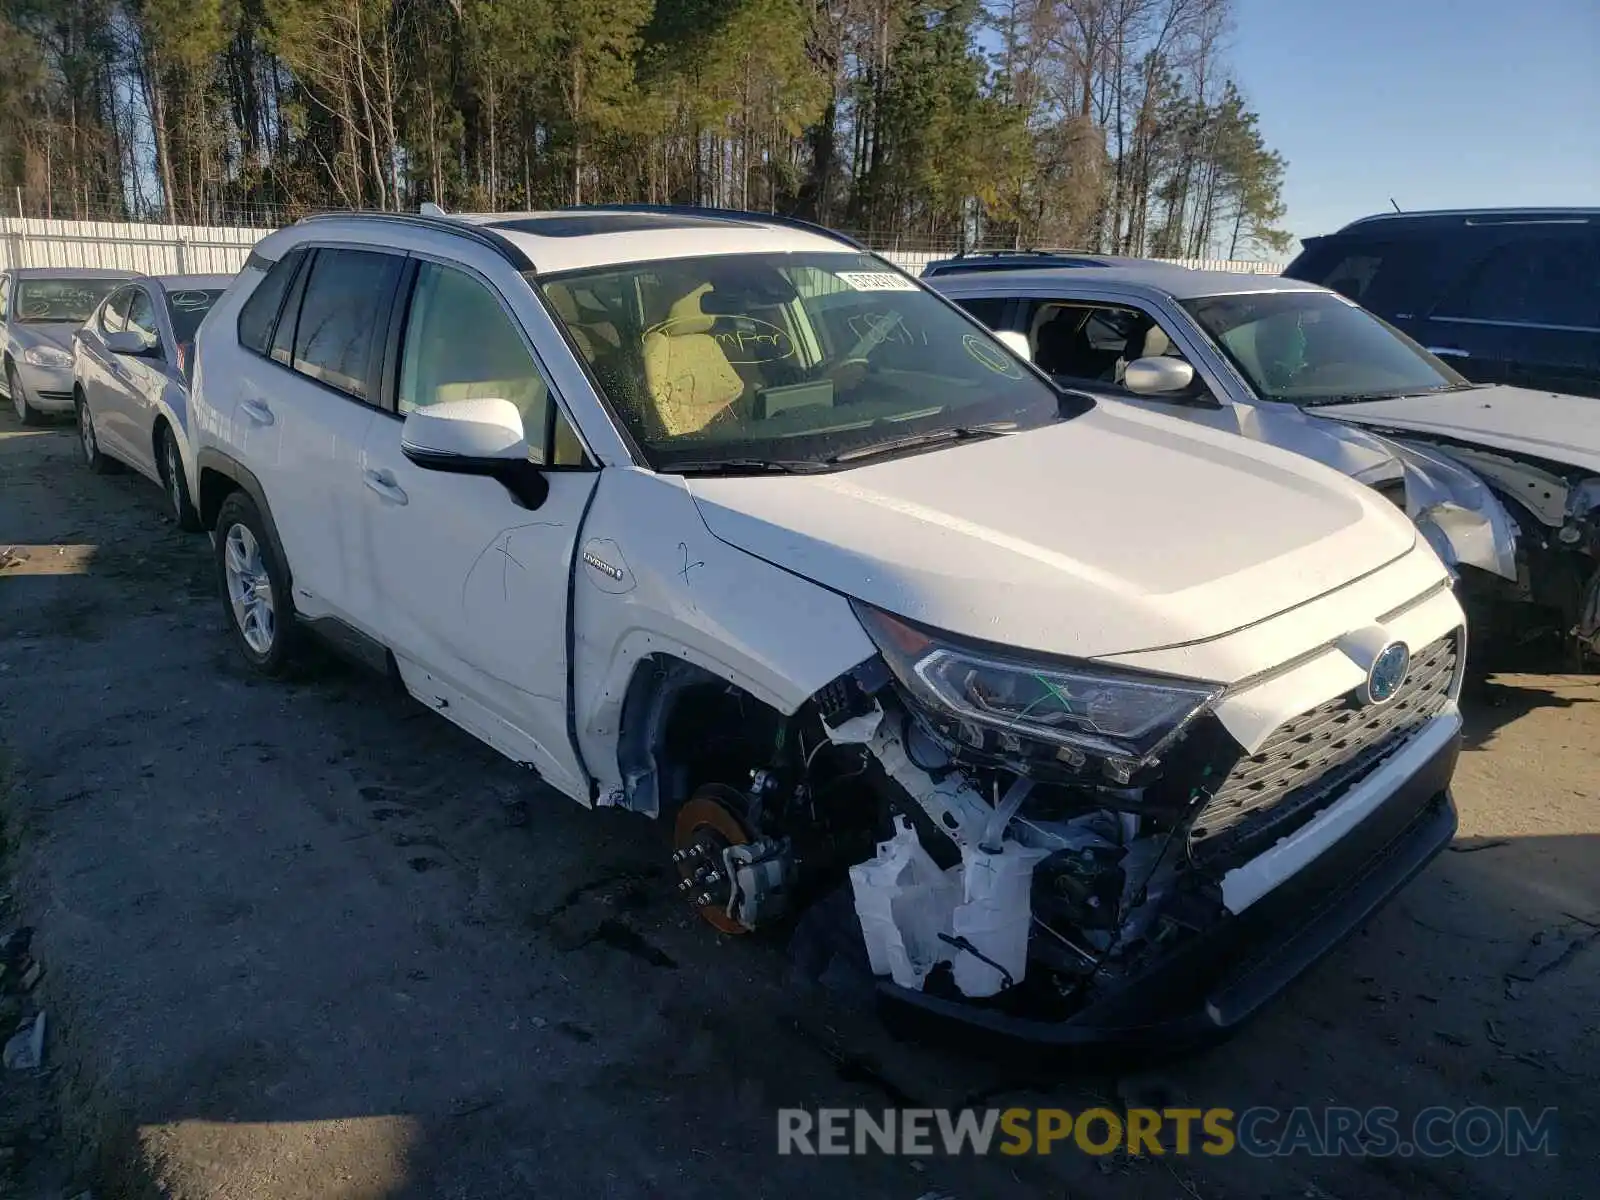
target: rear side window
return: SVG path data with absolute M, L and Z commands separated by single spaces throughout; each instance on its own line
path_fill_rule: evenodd
M 292 369 L 364 401 L 369 396 L 374 348 L 379 342 L 378 327 L 385 322 L 403 262 L 399 256 L 363 250 L 321 249 L 312 264 L 300 309 L 294 343 Z
M 1600 330 L 1600 245 L 1585 231 L 1575 231 L 1518 238 L 1495 247 L 1466 278 L 1461 287 L 1438 303 L 1434 316 L 1502 323 Z
M 279 261 L 268 268 L 266 275 L 242 306 L 238 320 L 238 337 L 241 345 L 259 354 L 266 354 L 276 320 L 284 298 L 303 256 L 303 251 L 295 250 L 287 254 Z
M 1427 304 L 1420 298 L 1435 258 L 1432 243 L 1419 239 L 1383 242 L 1330 238 L 1313 247 L 1286 275 L 1326 286 L 1380 314 L 1409 313 Z

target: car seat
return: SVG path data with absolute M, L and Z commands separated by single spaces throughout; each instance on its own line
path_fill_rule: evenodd
M 1152 322 L 1145 333 L 1141 345 L 1141 351 L 1135 358 L 1170 356 L 1182 357 L 1167 334 L 1159 325 Z M 1118 358 L 1115 368 L 1115 383 L 1123 384 L 1127 364 L 1136 359 L 1130 359 L 1125 356 Z
M 643 343 L 644 375 L 651 402 L 668 437 L 698 432 L 743 395 L 746 385 L 711 332 L 716 318 L 702 311 L 701 299 L 712 285 L 702 284 L 672 304 L 665 321 L 646 332 Z
M 1072 354 L 1075 341 L 1086 314 L 1064 307 L 1058 307 L 1054 315 L 1040 325 L 1036 333 L 1035 364 L 1048 374 L 1071 374 Z

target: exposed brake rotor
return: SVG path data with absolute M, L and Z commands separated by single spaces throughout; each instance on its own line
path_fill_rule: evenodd
M 722 852 L 731 846 L 748 844 L 754 840 L 740 815 L 746 800 L 737 790 L 717 783 L 701 786 L 679 810 L 674 824 L 673 859 L 680 875 L 679 889 L 707 923 L 724 934 L 744 934 L 751 930 L 727 914 L 733 884 L 728 876 Z

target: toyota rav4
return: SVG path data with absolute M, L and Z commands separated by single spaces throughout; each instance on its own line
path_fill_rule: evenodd
M 1396 506 L 1331 469 L 1267 445 L 1060 389 L 948 301 L 845 238 L 792 221 L 707 210 L 591 208 L 532 215 L 320 216 L 268 236 L 201 327 L 192 406 L 191 489 L 212 539 L 227 618 L 241 654 L 263 674 L 281 674 L 311 632 L 396 677 L 413 696 L 583 805 L 621 806 L 663 819 L 681 895 L 723 934 L 811 921 L 900 1014 L 1045 1044 L 1207 1035 L 1234 1027 L 1393 894 L 1451 839 L 1464 623 L 1445 568 Z

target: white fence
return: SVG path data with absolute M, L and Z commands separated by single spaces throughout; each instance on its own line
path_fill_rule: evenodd
M 242 267 L 253 245 L 272 230 L 263 228 L 192 226 L 13 218 L 0 218 L 0 270 L 13 267 L 81 267 L 126 270 L 147 274 L 234 273 Z M 1218 259 L 1162 259 L 1158 261 L 1211 270 L 1278 275 L 1282 264 Z M 919 274 L 929 262 L 952 256 L 948 251 L 901 251 L 890 249 L 880 252 L 903 269 Z
M 115 269 L 150 274 L 233 274 L 242 267 L 253 245 L 271 230 L 255 228 L 166 225 L 68 220 L 0 218 L 0 269 L 20 267 L 78 267 Z

